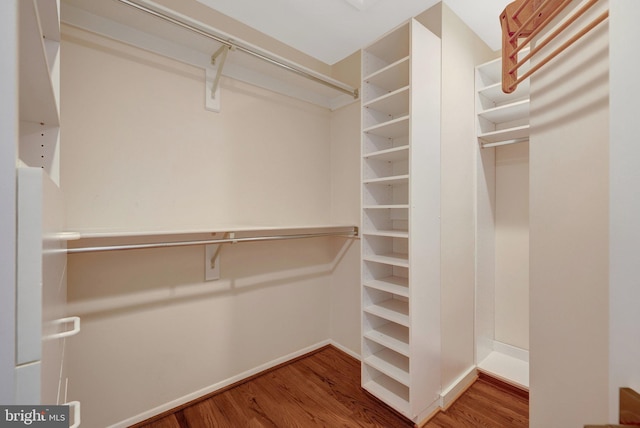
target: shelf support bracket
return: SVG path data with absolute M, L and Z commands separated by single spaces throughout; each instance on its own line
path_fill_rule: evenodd
M 220 262 L 219 258 L 222 248 L 223 244 L 222 243 L 218 244 L 211 244 L 205 245 L 205 281 L 211 281 L 220 279 Z M 229 238 L 230 233 L 225 232 L 222 238 L 223 240 Z
M 219 83 L 222 72 L 228 53 L 233 47 L 226 45 L 222 45 L 211 57 L 211 67 L 206 67 L 206 109 L 215 112 L 220 112 L 220 96 Z

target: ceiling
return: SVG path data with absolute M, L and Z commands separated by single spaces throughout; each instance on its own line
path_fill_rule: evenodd
M 333 64 L 356 51 L 406 20 L 437 4 L 439 0 L 196 0 L 210 7 L 328 64 Z M 511 0 L 443 0 L 447 5 L 482 39 L 495 51 L 501 48 L 498 16 Z

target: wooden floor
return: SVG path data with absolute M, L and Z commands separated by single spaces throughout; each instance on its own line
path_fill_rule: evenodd
M 277 368 L 257 377 L 153 420 L 138 424 L 135 428 L 232 428 L 247 427 L 251 428 L 320 427 L 377 427 L 392 428 L 413 427 L 412 423 L 400 416 L 365 392 L 360 387 L 360 362 L 333 347 L 328 346 L 313 354 Z M 504 427 L 515 428 L 528 426 L 528 398 L 480 378 L 447 412 L 440 413 L 428 423 L 425 427 Z

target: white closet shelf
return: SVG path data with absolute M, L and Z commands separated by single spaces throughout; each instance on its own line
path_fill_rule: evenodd
M 372 279 L 364 280 L 363 283 L 364 286 L 382 291 L 388 292 L 400 296 L 405 297 L 409 297 L 409 288 L 408 278 L 399 277 L 395 276 L 390 276 L 384 278 L 376 279 Z
M 530 89 L 530 81 L 527 79 L 518 85 L 517 89 L 514 92 L 507 94 L 503 92 L 501 83 L 492 84 L 478 90 L 478 93 L 490 100 L 496 105 L 500 105 L 504 103 L 511 102 L 527 98 L 529 97 Z
M 529 137 L 529 125 L 523 125 L 523 126 L 488 132 L 478 135 L 479 140 L 484 144 L 489 144 L 496 143 L 513 140 L 520 140 L 525 139 Z
M 502 123 L 511 122 L 520 119 L 529 118 L 530 103 L 529 99 L 525 99 L 519 101 L 504 105 L 482 111 L 478 113 L 478 116 L 494 123 Z
M 396 410 L 406 413 L 409 411 L 409 393 L 408 388 L 383 375 L 363 384 L 363 387 L 375 396 L 384 396 L 387 403 Z
M 390 349 L 384 349 L 364 359 L 364 363 L 370 366 L 400 383 L 408 387 L 410 385 L 409 368 L 409 359 L 406 357 Z
M 384 123 L 369 127 L 363 130 L 364 133 L 369 133 L 375 135 L 381 136 L 387 138 L 396 138 L 400 137 L 407 136 L 409 132 L 409 115 L 394 119 Z
M 410 205 L 406 204 L 390 204 L 388 205 L 365 205 L 364 204 L 363 209 L 367 210 L 374 209 L 408 209 Z
M 363 180 L 364 185 L 365 184 L 392 185 L 397 184 L 404 184 L 408 183 L 409 177 L 408 175 L 397 175 L 399 176 L 394 176 L 378 178 Z
M 389 149 L 368 153 L 362 156 L 363 158 L 368 159 L 378 160 L 390 162 L 394 162 L 400 160 L 404 160 L 408 158 L 409 145 L 404 145 Z
M 478 365 L 478 370 L 497 378 L 509 384 L 525 390 L 529 390 L 529 364 L 528 362 L 500 352 L 493 351 L 481 362 Z
M 409 86 L 405 86 L 388 93 L 371 101 L 364 103 L 363 107 L 376 110 L 394 117 L 406 116 L 409 110 Z
M 363 258 L 365 261 L 369 261 L 391 265 L 393 266 L 404 267 L 408 268 L 409 266 L 408 255 L 399 253 L 388 253 L 390 254 L 378 255 L 377 254 L 371 255 L 364 255 Z
M 386 237 L 403 238 L 407 238 L 408 240 L 409 235 L 408 231 L 404 230 L 368 230 L 366 231 L 362 231 L 360 235 L 382 236 Z
M 409 333 L 408 328 L 392 322 L 374 328 L 364 333 L 364 337 L 386 347 L 407 357 L 409 357 Z
M 390 91 L 400 87 L 409 86 L 409 55 L 399 60 L 371 74 L 363 79 L 365 82 Z
M 364 311 L 371 314 L 406 327 L 409 327 L 409 307 L 408 302 L 393 298 L 364 307 Z
M 135 3 L 186 25 L 172 23 L 117 1 L 107 1 L 65 0 L 62 4 L 62 21 L 72 26 L 204 69 L 211 67 L 211 56 L 219 48 L 226 45 L 202 34 L 207 34 L 226 41 L 235 48 L 230 51 L 221 73 L 225 76 L 333 110 L 353 102 L 358 93 L 357 89 L 317 71 L 294 62 L 219 30 L 195 17 L 187 16 L 149 0 L 136 0 Z M 251 50 L 256 55 L 245 52 Z M 198 31 L 191 31 L 186 28 L 192 28 Z
M 484 79 L 492 83 L 496 83 L 501 82 L 502 78 L 502 58 L 500 57 L 476 67 L 477 71 L 481 74 Z M 530 49 L 526 48 L 520 52 L 518 56 L 522 58 L 529 53 Z M 523 66 L 523 67 L 519 69 L 519 73 L 523 73 L 527 71 L 529 67 L 529 62 Z

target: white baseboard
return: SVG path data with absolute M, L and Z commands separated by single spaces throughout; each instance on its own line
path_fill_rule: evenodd
M 328 345 L 332 345 L 353 356 L 353 353 L 345 348 L 336 344 L 329 340 L 325 340 L 300 350 L 276 359 L 234 376 L 209 386 L 166 403 L 110 426 L 107 428 L 125 428 L 182 405 L 233 384 L 247 378 L 314 351 Z
M 529 362 L 529 351 L 525 349 L 520 348 L 501 342 L 497 341 L 493 341 L 493 351 L 512 357 L 525 362 Z
M 332 340 L 331 339 L 330 344 L 338 349 L 343 352 L 351 356 L 359 361 L 363 360 L 362 359 L 360 354 L 348 348 L 347 348 L 340 344 Z
M 440 407 L 446 410 L 460 395 L 463 392 L 474 382 L 477 377 L 477 370 L 475 366 L 471 367 L 453 382 L 445 389 L 444 389 L 440 395 Z

